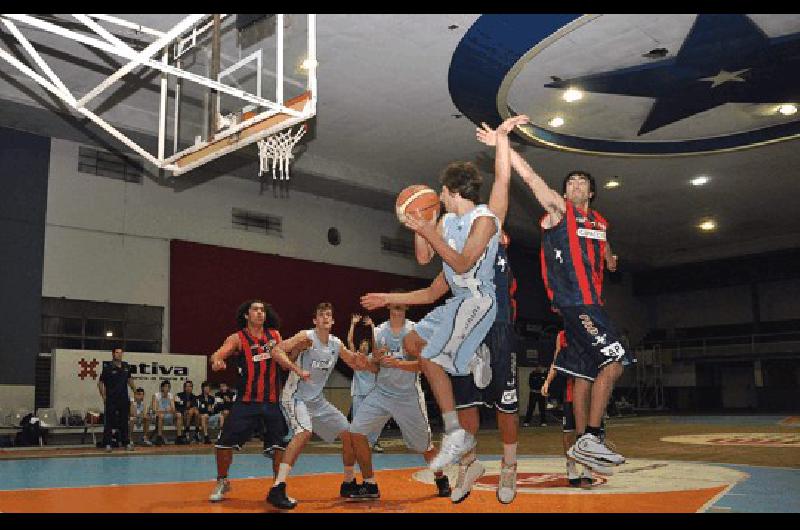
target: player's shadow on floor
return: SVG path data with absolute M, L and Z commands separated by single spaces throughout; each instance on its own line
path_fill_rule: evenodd
M 353 512 L 353 513 L 374 511 L 387 512 L 396 512 L 414 511 L 408 508 L 413 505 L 413 500 L 405 501 L 395 501 L 376 499 L 355 501 L 351 500 L 339 499 L 325 503 L 325 500 L 320 499 L 317 510 L 322 511 L 336 511 Z M 304 502 L 314 502 L 308 500 Z

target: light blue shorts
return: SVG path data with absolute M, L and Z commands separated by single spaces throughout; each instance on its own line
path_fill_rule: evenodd
M 460 376 L 470 374 L 470 366 L 480 345 L 486 336 L 495 320 L 498 304 L 493 296 L 480 296 L 476 297 L 451 297 L 442 305 L 437 307 L 416 324 L 414 329 L 421 338 L 427 342 L 422 351 L 422 357 L 440 365 L 451 375 Z
M 282 401 L 281 405 L 289 427 L 293 434 L 303 431 L 307 431 L 315 433 L 325 441 L 331 444 L 343 431 L 349 431 L 350 426 L 344 414 L 322 396 L 313 400 L 305 401 L 298 398 L 293 398 Z
M 428 419 L 424 395 L 418 383 L 415 391 L 410 392 L 407 396 L 399 397 L 386 395 L 376 388 L 371 391 L 359 405 L 358 412 L 354 412 L 353 420 L 349 430 L 354 433 L 365 435 L 382 430 L 389 418 L 393 418 L 400 429 L 406 446 L 415 452 L 422 453 L 431 448 L 432 437 Z

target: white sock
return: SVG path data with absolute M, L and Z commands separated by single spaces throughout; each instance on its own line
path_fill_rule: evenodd
M 291 469 L 291 466 L 285 463 L 281 463 L 279 466 L 278 474 L 273 485 L 273 487 L 281 483 L 285 482 L 288 475 Z
M 344 469 L 344 482 L 352 482 L 355 477 L 354 472 L 354 466 L 345 466 Z
M 456 430 L 461 428 L 460 424 L 459 424 L 457 412 L 455 410 L 441 414 L 444 424 L 445 433 L 450 433 Z
M 516 460 L 517 448 L 517 443 L 512 444 L 504 444 L 503 446 L 504 456 L 503 460 L 504 464 L 508 465 L 512 465 L 516 464 L 517 458 Z
M 460 461 L 460 465 L 466 467 L 476 460 L 477 456 L 475 450 L 474 452 L 474 449 L 462 457 Z
M 575 462 L 571 460 L 567 460 L 567 470 L 568 478 L 570 479 L 574 479 L 579 478 L 579 474 L 577 469 L 576 462 Z
M 581 476 L 585 478 L 592 478 L 592 474 L 591 469 L 587 466 L 584 465 L 582 471 Z

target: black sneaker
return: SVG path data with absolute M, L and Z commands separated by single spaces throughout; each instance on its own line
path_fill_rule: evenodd
M 569 485 L 572 487 L 581 487 L 582 483 L 582 481 L 580 477 L 576 478 L 568 478 Z
M 435 479 L 435 483 L 438 489 L 437 497 L 450 497 L 451 493 L 451 490 L 448 478 L 445 474 L 444 476 Z
M 349 482 L 342 482 L 340 489 L 340 496 L 344 498 L 350 498 L 351 494 L 357 492 L 358 486 L 356 479 L 355 478 Z
M 380 495 L 377 483 L 367 483 L 365 482 L 358 486 L 359 487 L 355 491 L 350 494 L 349 498 L 353 500 L 367 500 L 376 499 L 380 498 Z
M 210 437 L 207 435 L 205 435 L 203 439 L 203 443 L 206 444 L 210 444 L 212 443 Z
M 585 477 L 585 476 L 580 478 L 580 487 L 584 489 L 591 489 L 597 482 L 597 480 L 591 477 Z
M 189 444 L 189 442 L 186 437 L 186 436 L 183 435 L 181 436 L 176 437 L 175 445 L 185 445 Z
M 283 482 L 270 489 L 267 497 L 266 498 L 266 502 L 280 509 L 293 509 L 298 503 L 288 498 L 286 494 L 286 483 Z

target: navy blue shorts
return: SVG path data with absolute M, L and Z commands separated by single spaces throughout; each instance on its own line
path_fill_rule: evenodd
M 558 308 L 563 318 L 566 333 L 567 347 L 560 352 L 555 363 L 556 369 L 568 375 L 579 377 L 593 381 L 602 368 L 611 362 L 620 362 L 625 365 L 635 362 L 632 352 L 626 351 L 615 328 L 603 307 L 598 304 Z
M 504 413 L 516 413 L 518 409 L 518 392 L 516 372 L 516 350 L 517 342 L 513 324 L 509 322 L 500 322 L 496 321 L 492 326 L 485 340 L 490 352 L 490 364 L 492 372 L 492 379 L 488 386 L 482 390 L 484 404 L 488 407 L 493 407 Z
M 230 413 L 226 419 L 215 446 L 222 449 L 233 448 L 240 450 L 245 443 L 250 440 L 255 432 L 263 425 L 264 429 L 264 447 L 268 449 L 285 449 L 287 443 L 288 425 L 279 403 L 241 402 L 237 401 L 233 405 Z
M 491 382 L 483 389 L 478 388 L 472 375 L 462 376 L 450 376 L 457 410 L 482 405 L 510 414 L 518 412 L 518 399 L 516 369 L 516 337 L 512 323 L 494 322 L 484 341 L 490 352 L 490 364 L 492 372 Z

